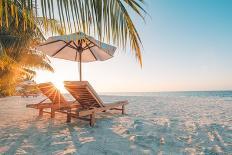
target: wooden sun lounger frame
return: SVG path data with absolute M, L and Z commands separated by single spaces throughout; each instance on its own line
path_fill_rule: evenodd
M 75 91 L 71 91 L 69 85 L 76 86 L 79 84 L 84 85 L 87 91 L 88 91 L 92 98 L 94 98 L 99 107 L 90 107 L 90 109 L 81 109 L 73 112 L 75 112 L 76 113 L 71 113 L 74 111 L 71 111 L 70 115 L 72 115 L 68 117 L 76 117 L 76 118 L 89 121 L 90 125 L 90 126 L 94 126 L 96 121 L 95 116 L 97 113 L 106 112 L 106 110 L 119 110 L 123 113 L 121 114 L 125 114 L 125 105 L 129 104 L 127 100 L 123 101 L 119 101 L 109 104 L 104 104 L 103 102 L 95 91 L 92 87 L 88 82 L 89 81 L 66 81 L 65 80 L 64 85 L 66 89 L 80 104 L 80 107 L 83 103 L 79 100 L 78 95 Z M 89 116 L 89 120 L 88 118 L 82 118 L 85 116 Z
M 55 112 L 67 113 L 67 122 L 71 122 L 71 114 L 70 114 L 72 109 L 76 109 L 80 107 L 80 105 L 79 104 L 75 104 L 76 101 L 66 101 L 64 100 L 65 104 L 69 106 L 65 106 L 57 108 L 57 105 L 56 107 L 55 102 L 50 99 L 51 102 L 44 102 L 50 98 L 42 91 L 41 92 L 48 98 L 46 98 L 40 102 L 36 104 L 29 104 L 25 106 L 28 108 L 40 109 L 39 110 L 39 117 L 42 117 L 43 115 L 43 113 L 47 113 L 51 114 L 51 118 L 54 118 L 55 116 Z M 56 93 L 62 97 L 64 99 L 64 98 L 61 93 L 57 90 L 53 84 L 49 82 L 50 83 L 42 83 L 42 85 L 47 85 L 55 88 L 53 89 L 57 91 L 53 93 Z M 45 111 L 43 110 L 46 109 L 51 109 L 51 112 Z M 40 85 L 39 83 L 38 85 Z

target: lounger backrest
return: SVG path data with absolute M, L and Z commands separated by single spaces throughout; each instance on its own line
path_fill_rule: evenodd
M 83 108 L 87 109 L 95 107 L 104 107 L 103 102 L 95 91 L 90 84 L 86 81 L 65 81 L 64 84 L 65 87 L 76 100 L 81 104 Z
M 65 99 L 58 89 L 50 82 L 46 83 L 42 83 L 37 85 L 37 86 L 43 94 L 49 98 L 52 102 L 52 104 L 55 104 L 53 105 L 58 107 L 56 108 L 64 107 L 68 105 Z

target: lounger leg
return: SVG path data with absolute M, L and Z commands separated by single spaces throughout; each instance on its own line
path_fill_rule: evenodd
M 55 116 L 55 110 L 53 109 L 51 109 L 51 118 L 54 118 Z
M 68 109 L 67 112 L 67 123 L 71 122 L 71 109 Z
M 122 114 L 125 114 L 125 105 L 122 105 Z
M 95 113 L 93 112 L 90 116 L 90 126 L 92 126 L 92 128 L 95 124 Z
M 39 109 L 39 117 L 42 117 L 43 115 L 43 109 Z

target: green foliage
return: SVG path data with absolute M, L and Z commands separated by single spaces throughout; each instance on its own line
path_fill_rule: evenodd
M 87 34 L 93 33 L 102 41 L 113 43 L 118 46 L 125 49 L 129 45 L 133 53 L 142 66 L 141 41 L 138 33 L 131 18 L 132 12 L 143 19 L 146 12 L 143 8 L 144 0 L 59 0 L 55 1 L 51 0 L 0 0 L 0 80 L 0 94 L 11 95 L 15 92 L 15 88 L 18 83 L 26 79 L 31 79 L 35 74 L 34 69 L 45 69 L 51 71 L 53 71 L 46 56 L 42 54 L 31 50 L 35 46 L 42 40 L 44 39 L 43 32 L 49 32 L 61 34 L 73 32 L 81 31 Z M 60 21 L 59 23 L 54 19 L 58 17 Z M 42 13 L 42 18 L 37 16 Z M 37 8 L 41 5 L 41 9 Z M 58 11 L 58 15 L 54 14 Z
M 112 42 L 116 45 L 125 49 L 129 45 L 133 53 L 142 65 L 141 46 L 141 41 L 139 35 L 131 18 L 131 15 L 134 14 L 144 19 L 144 16 L 147 14 L 143 7 L 144 3 L 144 0 L 55 0 L 57 1 L 51 0 L 1 0 L 3 4 L 0 4 L 0 14 L 5 12 L 5 18 L 6 19 L 0 18 L 0 21 L 6 20 L 4 21 L 7 28 L 8 19 L 11 16 L 17 19 L 16 10 L 20 8 L 22 12 L 21 19 L 24 23 L 23 30 L 24 30 L 34 24 L 33 18 L 34 16 L 38 17 L 38 14 L 42 14 L 43 18 L 42 18 L 45 28 L 46 32 L 49 26 L 48 21 L 57 18 L 60 20 L 61 26 L 65 31 L 65 33 L 81 31 L 87 34 L 93 33 L 98 36 L 100 41 Z M 9 14 L 5 11 L 6 9 L 5 5 L 6 1 L 11 4 Z M 56 24 L 52 22 L 50 26 L 54 28 L 51 29 L 56 30 L 54 26 Z M 41 6 L 41 10 L 38 10 L 37 6 Z M 54 14 L 58 11 L 58 15 Z M 38 13 L 38 11 L 42 11 Z
M 15 94 L 15 89 L 17 84 L 25 80 L 32 79 L 35 75 L 35 69 L 42 69 L 52 71 L 54 69 L 50 66 L 49 61 L 45 55 L 36 51 L 31 50 L 34 46 L 38 45 L 43 38 L 44 38 L 38 26 L 36 21 L 34 19 L 34 25 L 30 25 L 32 24 L 27 22 L 26 29 L 24 29 L 26 23 L 20 18 L 23 18 L 23 9 L 17 9 L 18 19 L 11 16 L 5 14 L 4 12 L 2 17 L 5 18 L 8 16 L 8 21 L 4 20 L 0 22 L 2 22 L 0 34 L 0 92 L 1 96 L 6 96 Z M 17 20 L 18 20 L 17 29 L 15 24 Z M 10 3 L 6 3 L 9 5 L 8 8 L 10 7 Z

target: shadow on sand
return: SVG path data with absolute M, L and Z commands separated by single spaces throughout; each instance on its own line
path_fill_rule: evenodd
M 97 154 L 117 154 L 126 153 L 137 152 L 141 150 L 135 146 L 128 139 L 128 133 L 127 129 L 122 129 L 122 126 L 118 124 L 116 120 L 127 116 L 111 115 L 106 114 L 97 119 L 97 123 L 94 127 L 90 127 L 88 123 L 75 119 L 72 120 L 72 123 L 65 123 L 65 119 L 63 116 L 59 116 L 53 120 L 48 118 L 50 116 L 45 116 L 42 118 L 36 118 L 28 122 L 23 122 L 24 124 L 17 125 L 13 126 L 9 126 L 1 129 L 1 145 L 0 153 L 7 154 L 74 154 Z

